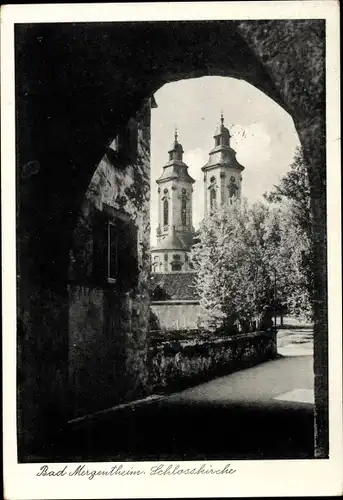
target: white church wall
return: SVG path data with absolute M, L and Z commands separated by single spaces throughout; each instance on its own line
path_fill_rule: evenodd
M 178 271 L 173 271 L 171 263 L 179 260 L 182 264 L 181 272 L 189 271 L 188 261 L 186 256 L 186 252 L 182 251 L 174 250 L 159 250 L 151 252 L 152 256 L 152 272 L 163 273 L 169 272 L 168 273 L 176 272 Z
M 173 330 L 196 329 L 201 310 L 199 303 L 196 301 L 174 301 L 164 301 L 162 302 L 152 302 L 151 307 L 152 311 L 156 316 L 161 330 Z

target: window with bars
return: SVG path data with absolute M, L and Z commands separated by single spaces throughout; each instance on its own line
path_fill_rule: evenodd
M 94 281 L 100 284 L 115 284 L 118 290 L 125 292 L 134 287 L 138 276 L 138 259 L 137 236 L 137 229 L 133 222 L 127 216 L 123 217 L 122 216 L 114 217 L 102 212 L 97 217 L 93 224 L 93 277 Z

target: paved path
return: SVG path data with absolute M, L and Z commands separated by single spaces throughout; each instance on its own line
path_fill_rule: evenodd
M 312 355 L 302 355 L 302 349 L 298 346 L 298 355 L 286 356 L 211 381 L 166 397 L 143 404 L 108 412 L 89 421 L 85 421 L 73 426 L 59 441 L 59 446 L 50 452 L 50 461 L 61 461 L 185 460 L 313 458 L 313 386 Z
M 278 342 L 278 351 L 281 355 L 286 356 L 293 356 L 306 355 L 313 356 L 313 328 L 306 328 L 294 327 L 291 329 L 283 329 L 279 330 L 277 338 Z
M 249 369 L 239 371 L 223 377 L 217 378 L 201 385 L 183 391 L 167 398 L 168 404 L 185 403 L 194 404 L 230 406 L 234 404 L 262 408 L 278 407 L 285 401 L 287 405 L 301 409 L 303 404 L 313 404 L 313 387 L 312 356 L 299 356 L 285 357 L 267 362 Z M 289 392 L 299 391 L 299 398 L 288 396 Z M 301 398 L 299 390 L 302 391 L 305 396 Z M 308 394 L 312 395 L 309 402 Z

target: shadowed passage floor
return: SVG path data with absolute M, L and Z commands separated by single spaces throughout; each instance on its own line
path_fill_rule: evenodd
M 257 366 L 234 373 L 162 398 L 151 399 L 145 403 L 108 411 L 100 415 L 71 424 L 56 446 L 47 453 L 46 461 L 108 461 L 238 459 L 290 459 L 313 458 L 314 449 L 313 388 L 313 358 L 309 352 L 302 354 L 299 350 L 300 355 L 284 356 Z

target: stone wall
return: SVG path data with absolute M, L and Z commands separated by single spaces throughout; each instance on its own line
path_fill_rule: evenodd
M 170 301 L 157 301 L 151 303 L 151 309 L 159 329 L 164 330 L 183 330 L 187 329 L 192 330 L 198 328 L 198 318 L 200 314 L 200 306 L 198 301 L 182 301 L 172 300 Z
M 30 266 L 33 255 L 28 244 L 36 234 L 25 226 L 34 193 L 30 189 L 30 179 L 22 185 L 19 209 L 20 217 L 18 231 L 20 250 L 18 265 L 18 443 L 19 461 L 28 461 L 33 453 L 41 453 L 43 443 L 51 443 L 69 419 L 141 397 L 148 393 L 147 345 L 150 299 L 148 290 L 150 267 L 150 223 L 149 210 L 150 188 L 150 102 L 148 99 L 137 114 L 129 122 L 122 133 L 120 150 L 108 149 L 96 170 L 81 204 L 70 240 L 65 239 L 62 244 L 70 247 L 65 256 L 65 272 L 56 273 L 55 277 L 43 282 Z M 121 233 L 121 268 L 116 280 L 108 280 L 107 255 L 108 221 L 122 221 L 126 232 Z M 53 256 L 47 254 L 46 259 L 48 263 Z M 52 223 L 51 233 L 56 229 Z
M 68 396 L 68 338 L 67 334 L 68 314 L 68 294 L 66 286 L 45 287 L 19 282 L 20 286 L 20 294 L 18 302 L 18 307 L 21 313 L 17 321 L 17 414 L 18 460 L 29 459 L 30 454 L 38 451 L 42 453 L 42 443 L 51 441 L 51 436 L 60 428 L 61 422 L 65 421 L 68 416 L 67 402 Z
M 238 23 L 238 31 L 266 69 L 272 80 L 293 120 L 300 139 L 309 179 L 311 195 L 312 224 L 313 300 L 315 322 L 314 327 L 314 351 L 316 452 L 316 456 L 323 458 L 328 456 L 329 450 L 328 417 L 328 307 L 326 219 L 327 212 L 326 187 L 326 129 L 325 44 L 325 20 L 312 20 L 258 21 L 251 23 L 246 21 Z
M 117 143 L 112 144 L 113 149 L 103 158 L 94 174 L 84 200 L 74 233 L 74 241 L 70 253 L 69 276 L 69 348 L 68 365 L 70 409 L 72 417 L 99 410 L 143 396 L 147 393 L 147 336 L 149 313 L 148 275 L 150 270 L 149 241 L 150 236 L 149 225 L 150 106 L 147 102 L 136 119 L 130 121 L 124 135 L 125 144 L 124 157 L 120 159 L 121 149 L 115 157 Z M 117 224 L 121 227 L 116 249 L 118 276 L 114 279 L 108 274 L 108 222 Z
M 161 392 L 179 390 L 217 376 L 225 375 L 231 372 L 275 358 L 277 354 L 276 335 L 275 331 L 271 331 L 232 336 L 228 338 L 210 339 L 212 338 L 172 340 L 164 341 L 160 339 L 152 340 L 149 350 L 151 384 L 155 392 Z

